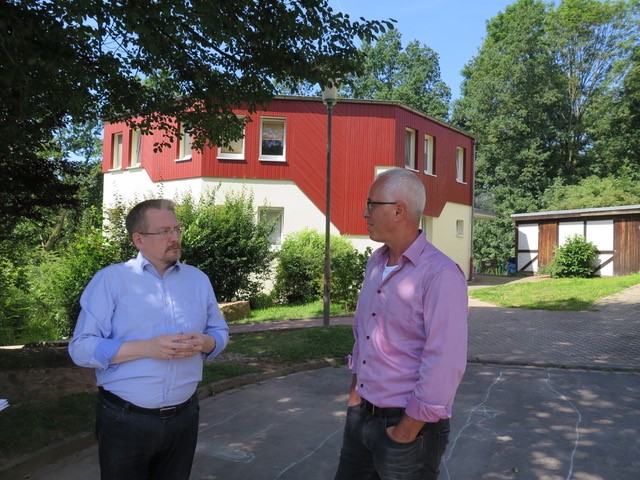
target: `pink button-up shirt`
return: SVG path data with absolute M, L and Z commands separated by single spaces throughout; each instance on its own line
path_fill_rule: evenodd
M 384 246 L 374 252 L 368 261 L 363 286 L 359 298 L 354 321 L 355 342 L 349 365 L 353 373 L 357 375 L 357 392 L 370 402 L 380 407 L 404 407 L 407 415 L 420 421 L 431 422 L 450 417 L 455 394 L 466 367 L 468 301 L 466 280 L 458 265 L 432 245 L 421 234 L 399 259 L 398 266 L 383 280 L 382 274 L 388 259 L 388 248 Z

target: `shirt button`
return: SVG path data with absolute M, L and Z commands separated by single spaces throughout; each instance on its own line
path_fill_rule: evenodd
M 362 384 L 360 384 L 361 389 L 364 385 Z
M 376 315 L 375 311 L 374 313 L 371 314 L 372 317 L 375 317 Z
M 380 294 L 381 294 L 381 290 L 377 290 L 377 293 Z
M 370 338 L 370 336 L 367 335 L 366 338 L 368 341 Z
M 366 364 L 366 360 L 362 360 L 364 361 L 361 363 Z

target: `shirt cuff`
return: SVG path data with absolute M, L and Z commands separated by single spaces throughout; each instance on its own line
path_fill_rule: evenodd
M 212 331 L 207 334 L 213 337 L 215 342 L 215 346 L 211 353 L 206 355 L 206 359 L 211 359 L 218 355 L 226 347 L 225 341 L 225 337 L 220 333 L 216 331 Z
M 118 352 L 124 341 L 120 339 L 104 339 L 97 345 L 94 356 L 96 360 L 99 364 L 103 366 L 103 369 L 107 369 Z
M 451 417 L 451 411 L 444 406 L 426 404 L 421 402 L 414 397 L 411 397 L 405 409 L 405 413 L 410 417 L 416 420 L 429 423 L 435 423 L 442 419 Z

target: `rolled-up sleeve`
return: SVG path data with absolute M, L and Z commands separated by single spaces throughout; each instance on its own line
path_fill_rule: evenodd
M 418 380 L 406 406 L 406 413 L 413 418 L 427 422 L 435 422 L 442 418 L 451 417 L 455 394 L 466 368 L 467 356 L 467 332 L 468 302 L 466 281 L 461 273 L 449 268 L 437 274 L 424 295 L 423 301 L 425 316 L 425 325 L 428 329 L 427 336 L 423 351 Z

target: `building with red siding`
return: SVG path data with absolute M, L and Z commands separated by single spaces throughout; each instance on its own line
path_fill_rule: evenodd
M 104 130 L 103 166 L 104 178 L 104 206 L 110 206 L 117 200 L 132 202 L 153 196 L 178 199 L 187 192 L 196 198 L 208 189 L 218 187 L 223 200 L 225 192 L 243 190 L 252 192 L 259 213 L 279 220 L 272 240 L 277 244 L 289 233 L 307 228 L 324 232 L 327 148 L 327 111 L 320 98 L 300 97 L 276 97 L 266 110 L 253 113 L 238 108 L 236 113 L 250 118 L 241 141 L 226 149 L 213 147 L 200 152 L 192 150 L 188 136 L 157 153 L 152 147 L 162 139 L 162 132 L 144 136 L 122 123 L 106 124 Z M 358 249 L 381 246 L 369 239 L 363 213 L 369 187 L 376 174 L 385 169 L 399 167 L 412 169 L 425 185 L 427 198 L 422 227 L 429 241 L 455 260 L 469 278 L 471 266 L 473 207 L 474 138 L 465 133 L 396 102 L 341 99 L 332 109 L 332 126 L 331 230 L 350 239 Z

